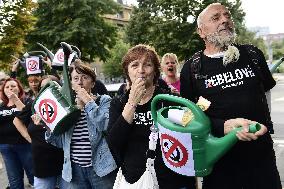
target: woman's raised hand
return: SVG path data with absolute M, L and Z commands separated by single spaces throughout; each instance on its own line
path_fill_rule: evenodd
M 145 94 L 146 93 L 145 80 L 142 78 L 137 78 L 132 84 L 131 86 L 128 102 L 135 106 L 138 104 Z

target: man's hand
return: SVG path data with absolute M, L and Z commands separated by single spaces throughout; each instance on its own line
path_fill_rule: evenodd
M 239 140 L 245 141 L 249 141 L 258 139 L 258 137 L 264 135 L 267 131 L 267 127 L 261 124 L 261 129 L 255 133 L 249 133 L 249 125 L 255 123 L 255 121 L 247 120 L 249 119 L 239 118 L 234 118 L 236 119 L 232 119 L 225 121 L 224 126 L 224 132 L 225 136 L 227 134 L 234 129 L 239 127 L 243 127 L 243 129 L 242 130 L 237 132 L 236 136 L 237 136 Z

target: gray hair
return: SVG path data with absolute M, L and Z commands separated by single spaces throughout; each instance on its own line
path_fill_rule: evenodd
M 198 15 L 197 20 L 197 28 L 200 28 L 202 24 L 202 18 L 207 11 L 211 6 L 222 5 L 221 3 L 212 3 L 210 4 Z

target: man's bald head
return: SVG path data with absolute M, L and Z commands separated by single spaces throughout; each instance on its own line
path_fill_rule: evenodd
M 224 6 L 220 3 L 213 3 L 209 5 L 198 15 L 197 20 L 197 27 L 200 28 L 202 24 L 203 20 L 203 16 L 205 15 L 208 10 L 209 9 L 213 6 L 219 5 L 217 6 Z

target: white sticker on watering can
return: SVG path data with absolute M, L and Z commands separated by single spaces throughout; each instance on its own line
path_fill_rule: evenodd
M 63 66 L 64 64 L 64 53 L 62 48 L 60 48 L 56 53 L 54 56 L 54 58 L 52 62 L 52 65 L 59 66 Z M 72 52 L 74 53 L 71 53 L 68 59 L 68 66 L 70 66 L 74 57 L 76 54 L 76 52 Z
M 34 108 L 36 112 L 42 119 L 46 124 L 51 131 L 52 132 L 56 126 L 57 124 L 67 113 L 66 111 L 54 96 L 51 92 L 50 89 L 46 89 L 39 97 L 36 102 Z
M 25 63 L 26 63 L 26 67 L 27 75 L 33 74 L 37 74 L 41 73 L 40 65 L 39 61 L 39 57 L 33 56 L 32 57 L 26 58 Z
M 164 127 L 163 127 L 158 124 L 159 128 L 159 134 L 163 159 L 164 162 L 166 166 L 175 172 L 182 175 L 191 176 L 195 176 L 194 163 L 193 156 L 192 143 L 191 134 L 189 133 L 183 133 L 169 130 Z
M 56 53 L 54 56 L 54 59 L 52 61 L 52 65 L 61 66 L 64 64 L 64 53 L 62 48 L 60 48 Z

